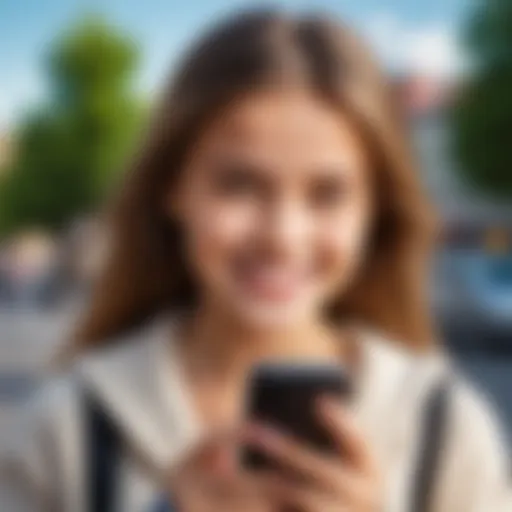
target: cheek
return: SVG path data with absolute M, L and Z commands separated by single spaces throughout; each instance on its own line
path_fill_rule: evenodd
M 365 256 L 370 225 L 369 217 L 366 211 L 358 210 L 351 210 L 325 223 L 320 233 L 320 243 L 324 257 L 326 274 L 329 274 L 329 279 L 336 282 L 349 280 L 355 272 Z
M 200 262 L 203 268 L 216 269 L 226 264 L 230 259 L 230 255 L 250 241 L 257 221 L 257 213 L 251 207 L 220 202 L 213 199 L 204 201 L 193 209 L 194 215 L 189 217 L 189 221 L 186 229 L 188 236 L 190 256 L 193 260 Z

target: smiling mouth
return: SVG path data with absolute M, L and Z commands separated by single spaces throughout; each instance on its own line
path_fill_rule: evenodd
M 306 279 L 306 273 L 285 268 L 268 265 L 254 264 L 240 266 L 236 274 L 238 282 L 249 292 L 249 294 L 260 299 L 274 301 L 286 301 L 295 298 L 304 286 Z

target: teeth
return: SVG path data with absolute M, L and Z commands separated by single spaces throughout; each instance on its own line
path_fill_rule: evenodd
M 281 286 L 288 286 L 294 284 L 297 280 L 297 274 L 283 269 L 269 267 L 251 268 L 247 274 L 249 278 L 259 281 L 261 283 L 280 287 Z

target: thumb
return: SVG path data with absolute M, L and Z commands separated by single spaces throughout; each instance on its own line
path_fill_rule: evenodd
M 221 475 L 232 474 L 235 470 L 237 462 L 237 436 L 235 432 L 231 431 L 229 432 L 223 432 L 210 438 L 204 442 L 198 453 L 198 464 L 205 470 Z

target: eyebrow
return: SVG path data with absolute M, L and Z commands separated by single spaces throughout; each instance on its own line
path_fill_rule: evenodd
M 266 174 L 273 175 L 273 170 L 267 165 L 256 158 L 237 156 L 239 155 L 217 155 L 217 157 L 213 157 L 214 167 L 215 170 L 235 170 L 242 173 L 251 174 L 264 172 Z
M 214 163 L 213 168 L 218 171 L 229 170 L 234 170 L 248 175 L 253 174 L 259 174 L 263 179 L 265 175 L 271 177 L 275 174 L 273 167 L 269 165 L 265 162 L 265 158 L 253 153 L 234 150 L 217 150 L 212 153 L 211 160 Z M 307 171 L 307 175 L 312 178 L 348 179 L 353 174 L 350 170 L 351 166 L 344 158 L 335 156 L 328 158 L 323 158 L 309 167 L 303 167 Z

